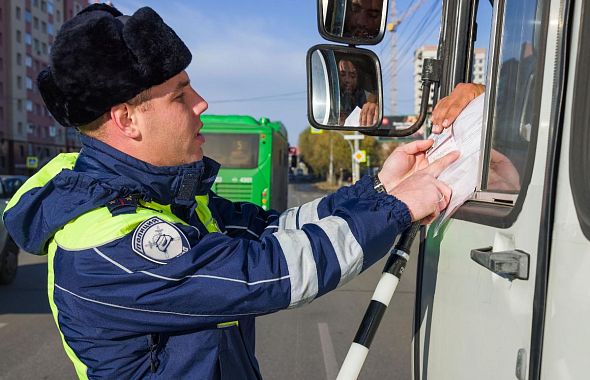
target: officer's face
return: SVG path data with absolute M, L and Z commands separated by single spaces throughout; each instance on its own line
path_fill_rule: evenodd
M 141 131 L 141 148 L 146 155 L 152 158 L 148 162 L 160 166 L 174 166 L 201 160 L 203 156 L 202 145 L 206 140 L 199 132 L 203 125 L 199 117 L 208 107 L 207 102 L 191 87 L 187 73 L 183 71 L 162 84 L 150 88 L 151 99 L 146 107 L 139 113 L 137 122 Z

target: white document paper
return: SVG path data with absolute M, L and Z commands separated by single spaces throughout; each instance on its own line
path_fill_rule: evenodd
M 438 179 L 449 185 L 452 189 L 452 196 L 446 209 L 433 223 L 430 228 L 434 228 L 434 235 L 437 235 L 440 227 L 462 204 L 473 196 L 478 182 L 478 166 L 480 151 L 484 104 L 485 94 L 481 94 L 470 103 L 460 114 L 452 125 L 439 135 L 433 135 L 429 137 L 436 141 L 426 154 L 430 164 L 451 151 L 458 150 L 461 154 L 459 158 L 439 175 Z
M 344 125 L 348 127 L 359 127 L 360 125 L 360 117 L 362 109 L 357 106 L 349 115 L 346 119 Z

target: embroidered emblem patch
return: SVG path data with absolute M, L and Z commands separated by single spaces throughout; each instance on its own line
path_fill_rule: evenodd
M 190 248 L 188 240 L 182 231 L 172 224 L 164 221 L 157 217 L 153 217 L 141 223 L 134 231 L 132 247 L 134 252 L 147 259 L 165 265 L 165 261 L 179 256 L 187 252 Z

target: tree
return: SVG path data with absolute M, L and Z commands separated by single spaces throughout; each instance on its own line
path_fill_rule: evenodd
M 332 140 L 332 149 L 334 168 L 334 172 L 339 173 L 340 169 L 351 170 L 351 151 L 349 143 L 343 137 L 341 133 L 325 130 L 320 134 L 310 134 L 310 128 L 306 128 L 299 136 L 299 148 L 303 159 L 315 174 L 326 177 L 329 169 L 330 145 L 330 140 Z M 360 145 L 361 149 L 365 149 L 371 158 L 371 165 L 379 166 L 382 162 L 379 151 L 380 147 L 376 138 L 369 136 L 365 136 Z M 344 134 L 352 134 L 345 131 Z

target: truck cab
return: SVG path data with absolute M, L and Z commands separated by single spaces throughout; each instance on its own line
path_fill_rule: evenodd
M 414 378 L 493 379 L 579 379 L 587 377 L 586 358 L 590 352 L 584 343 L 590 336 L 590 330 L 585 322 L 590 308 L 590 300 L 586 295 L 589 284 L 590 260 L 588 182 L 586 175 L 590 161 L 583 147 L 589 142 L 585 124 L 588 117 L 587 45 L 590 37 L 590 10 L 583 1 L 554 0 L 452 1 L 444 1 L 439 59 L 444 63 L 440 95 L 445 97 L 458 83 L 470 81 L 474 44 L 477 38 L 489 38 L 483 134 L 479 164 L 479 182 L 473 197 L 463 205 L 437 236 L 430 230 L 424 231 L 419 256 L 414 345 Z M 490 175 L 494 165 L 493 152 L 500 152 L 511 161 L 518 173 L 519 182 L 510 186 L 498 182 Z M 478 14 L 484 7 L 493 7 L 490 36 L 478 35 Z
M 418 262 L 413 339 L 413 379 L 587 379 L 590 333 L 586 320 L 590 312 L 590 175 L 590 157 L 587 151 L 590 141 L 590 70 L 590 8 L 585 0 L 443 0 L 437 57 L 422 77 L 424 85 L 435 83 L 435 101 L 447 96 L 461 83 L 472 82 L 476 47 L 484 44 L 488 50 L 480 152 L 477 158 L 477 182 L 472 195 L 440 228 L 423 227 L 420 233 L 420 248 L 410 256 Z M 398 132 L 381 125 L 344 125 L 335 121 L 338 77 L 328 69 L 345 54 L 363 54 L 373 60 L 374 66 L 366 65 L 365 73 L 375 71 L 378 103 L 382 110 L 381 63 L 363 48 L 321 46 L 308 54 L 309 114 L 311 124 L 318 128 L 353 130 L 376 136 L 394 136 Z M 331 2 L 319 0 L 318 14 L 329 12 L 338 4 L 345 7 L 350 1 Z M 510 173 L 499 169 L 499 158 L 510 166 Z M 354 41 L 332 39 L 337 42 L 354 45 Z M 329 18 L 319 16 L 319 26 Z M 382 36 L 384 21 L 377 36 Z M 346 15 L 343 10 L 332 15 Z

